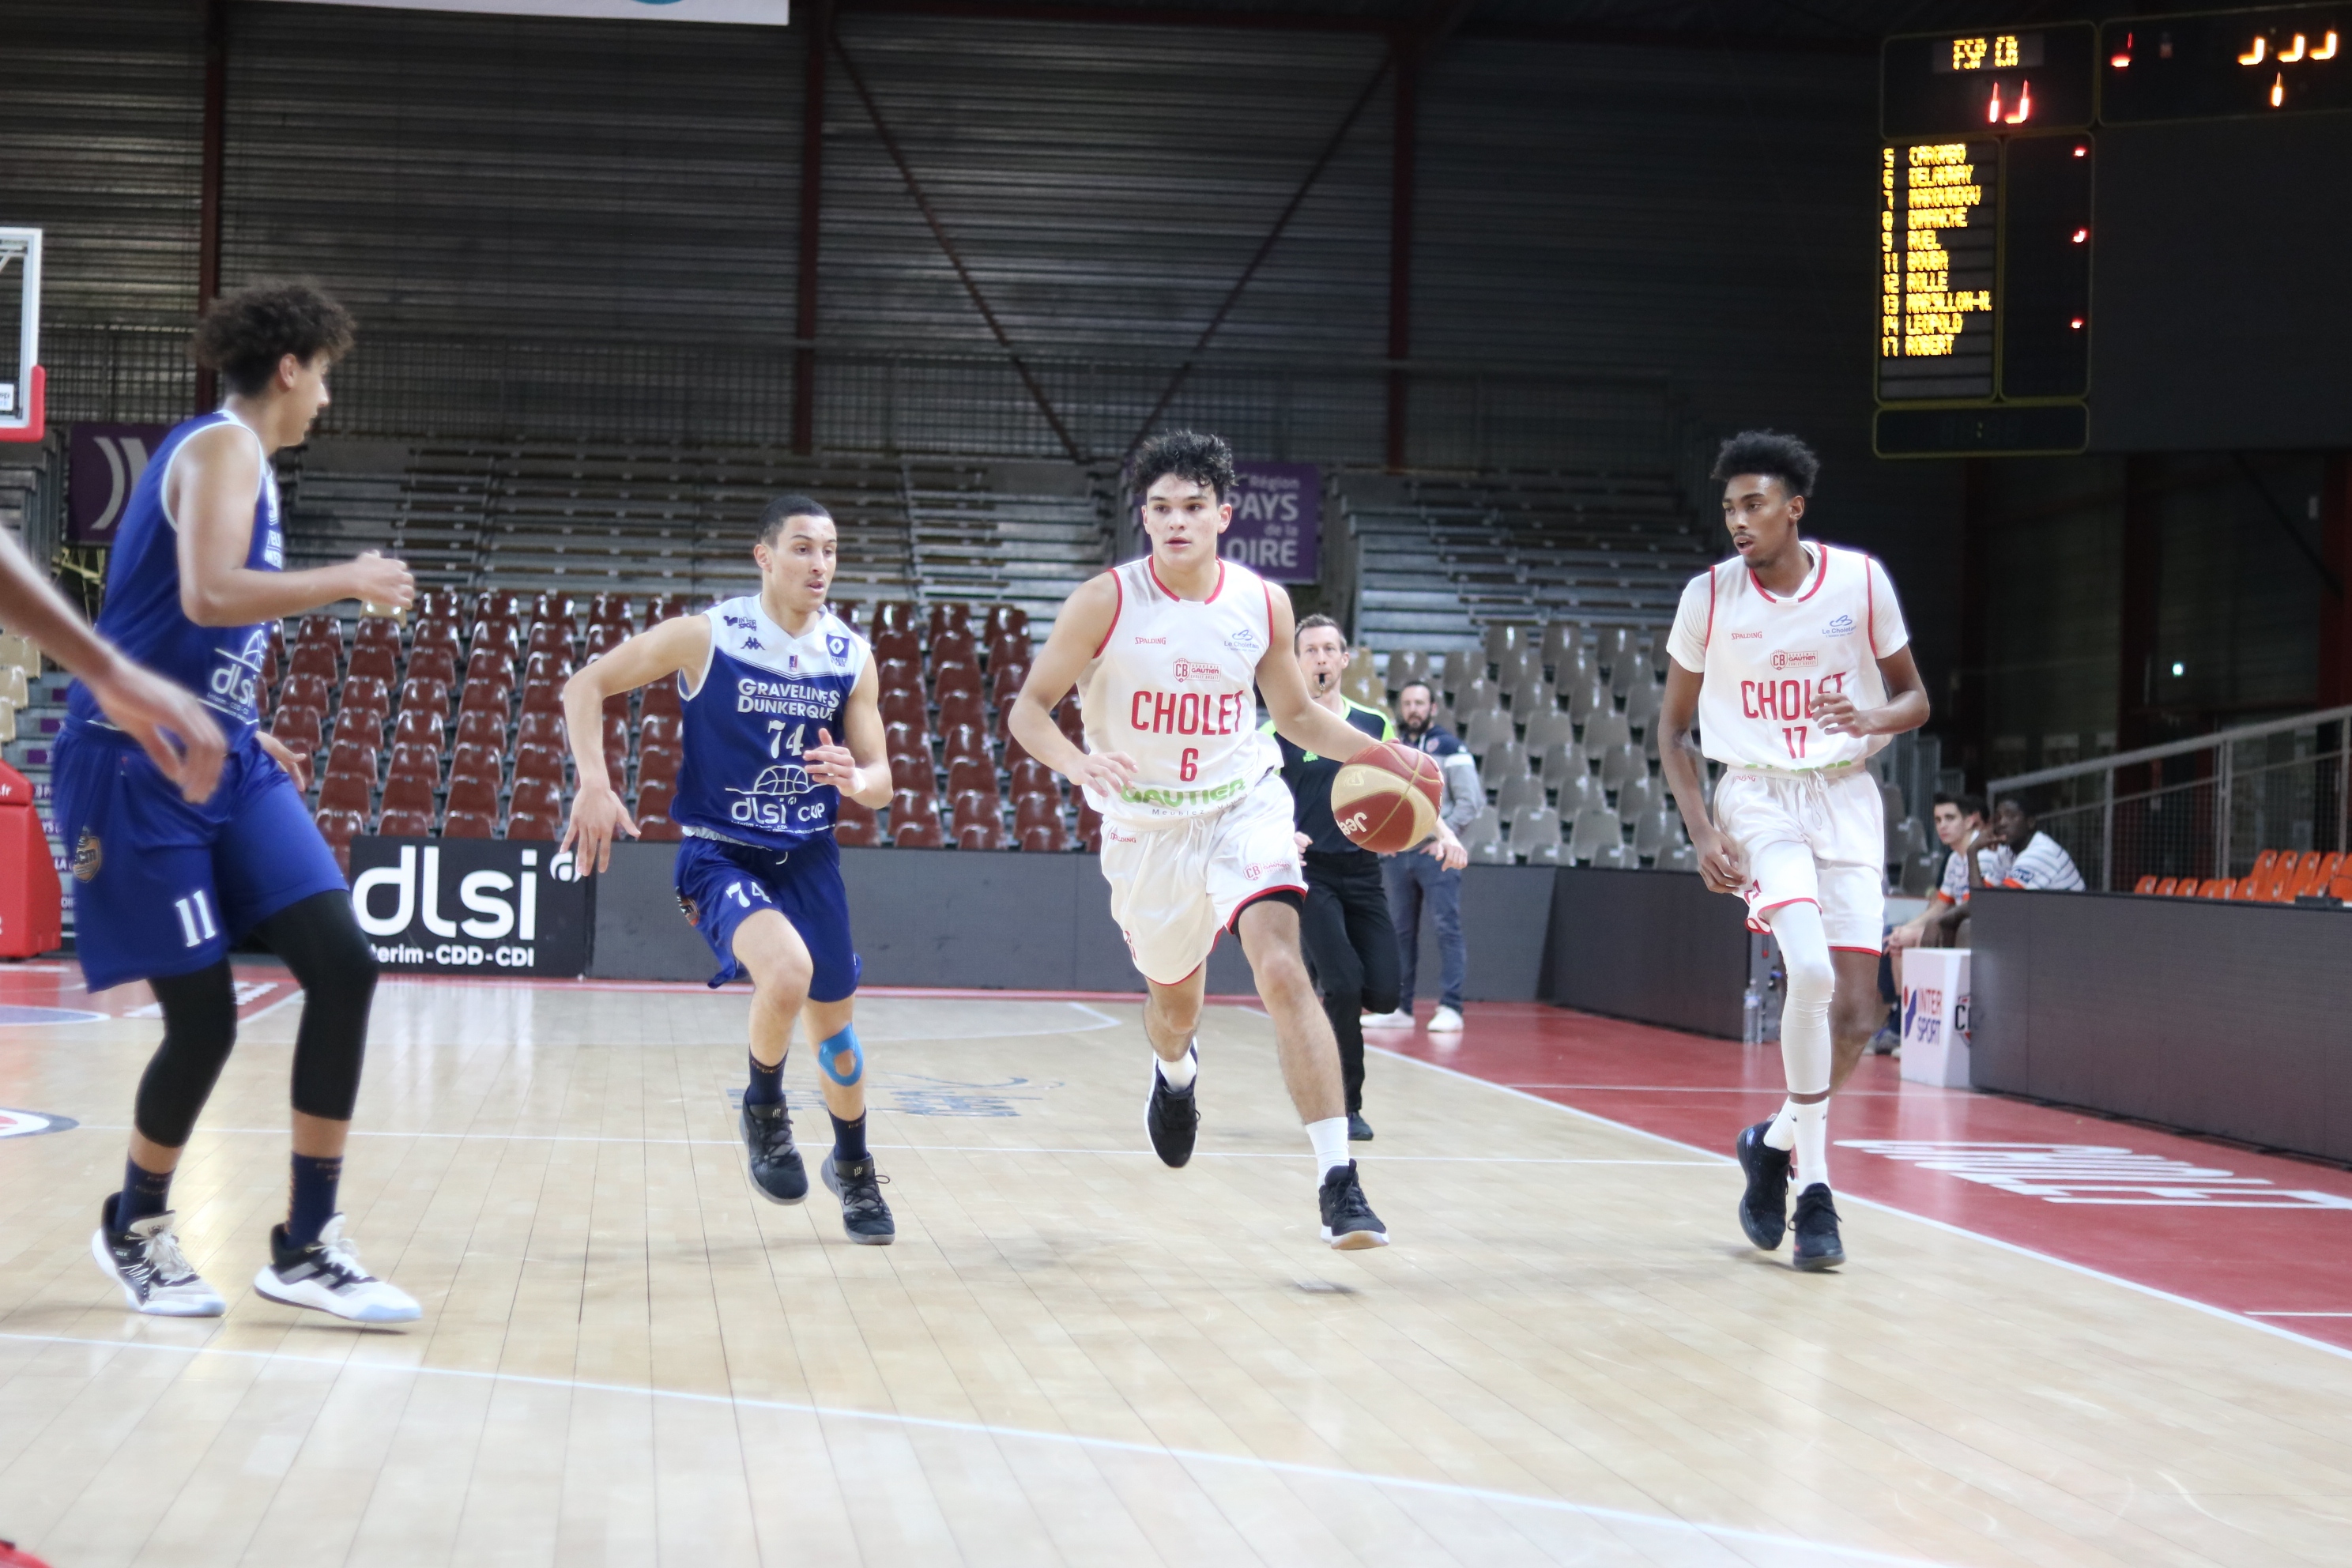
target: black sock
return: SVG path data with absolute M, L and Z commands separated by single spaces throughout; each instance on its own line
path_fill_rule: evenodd
M 869 1156 L 866 1141 L 866 1122 L 863 1114 L 854 1121 L 845 1121 L 828 1111 L 835 1133 L 834 1157 L 840 1163 L 852 1163 L 866 1160 Z
M 782 1080 L 783 1065 L 781 1061 L 773 1067 L 763 1066 L 754 1055 L 749 1060 L 750 1073 L 749 1080 L 743 1098 L 743 1104 L 747 1106 L 779 1104 L 785 1100 Z
M 316 1241 L 323 1228 L 335 1215 L 338 1188 L 342 1162 L 341 1157 L 314 1158 L 295 1153 L 291 1157 L 291 1195 L 286 1230 L 289 1242 L 298 1248 Z
M 113 1224 L 117 1233 L 124 1231 L 135 1221 L 166 1212 L 173 1173 L 148 1171 L 132 1161 L 127 1161 L 124 1183 L 116 1205 Z

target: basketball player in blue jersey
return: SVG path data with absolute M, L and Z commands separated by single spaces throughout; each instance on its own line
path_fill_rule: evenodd
M 298 782 L 305 764 L 257 727 L 257 691 L 270 622 L 350 598 L 403 607 L 414 597 L 413 578 L 402 563 L 371 554 L 329 568 L 286 573 L 273 452 L 301 441 L 327 397 L 325 373 L 353 340 L 349 315 L 312 286 L 261 284 L 215 302 L 198 328 L 193 351 L 230 389 L 221 410 L 178 426 L 159 446 L 124 509 L 96 628 L 128 656 L 196 695 L 230 742 L 216 787 L 193 803 L 84 682 L 73 686 L 53 773 L 59 833 L 71 847 L 79 960 L 90 990 L 145 979 L 164 1017 L 163 1040 L 139 1083 L 124 1187 L 104 1202 L 92 1252 L 136 1311 L 170 1316 L 218 1316 L 226 1304 L 188 1263 L 174 1236 L 168 1190 L 182 1152 L 236 1038 L 236 1007 L 227 949 L 254 931 L 287 963 L 306 994 L 293 1060 L 291 1204 L 254 1287 L 268 1299 L 370 1324 L 414 1321 L 418 1303 L 362 1268 L 336 1207 L 341 1160 L 360 1079 L 376 966 L 332 854 L 310 818 Z
M 659 624 L 585 665 L 566 685 L 563 700 L 579 786 L 564 841 L 585 871 L 607 870 L 615 834 L 639 832 L 615 792 L 602 754 L 601 713 L 608 697 L 674 677 L 682 692 L 684 763 L 669 814 L 684 832 L 674 872 L 681 909 L 709 945 L 719 966 L 711 986 L 748 974 L 753 985 L 748 1082 L 740 1121 L 754 1186 L 770 1202 L 795 1205 L 807 1195 L 808 1179 L 794 1141 L 781 1077 L 795 1019 L 806 1014 L 835 1141 L 820 1173 L 842 1204 L 845 1232 L 855 1244 L 889 1245 L 896 1231 L 866 1142 L 863 1055 L 852 1020 L 861 963 L 854 949 L 834 826 L 841 796 L 877 809 L 892 795 L 877 675 L 866 642 L 824 606 L 838 550 L 835 522 L 817 501 L 787 494 L 766 507 L 752 553 L 761 574 L 761 592 Z

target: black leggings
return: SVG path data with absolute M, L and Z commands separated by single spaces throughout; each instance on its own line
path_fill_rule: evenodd
M 1302 916 L 1302 944 L 1321 987 L 1325 1007 L 1339 1047 L 1348 1110 L 1360 1111 L 1365 1071 L 1361 1013 L 1388 1013 L 1398 1006 L 1401 986 L 1399 948 L 1378 858 L 1365 852 L 1330 855 L 1310 852 L 1304 858 L 1308 890 Z
M 292 1104 L 296 1111 L 331 1121 L 350 1121 L 359 1087 L 377 964 L 344 892 L 320 892 L 263 921 L 257 933 L 286 963 L 305 994 L 292 1069 Z M 236 1042 L 236 1011 L 230 964 L 225 960 L 204 970 L 150 982 L 164 1017 L 164 1039 L 141 1079 L 133 1121 L 142 1136 L 165 1148 L 183 1148 Z

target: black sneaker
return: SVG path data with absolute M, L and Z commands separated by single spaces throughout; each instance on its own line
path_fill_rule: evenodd
M 1360 1111 L 1350 1111 L 1349 1115 L 1349 1138 L 1350 1142 L 1360 1142 L 1373 1141 L 1375 1134 Z
M 225 1301 L 194 1270 L 183 1253 L 173 1231 L 174 1215 L 169 1211 L 136 1221 L 123 1231 L 115 1230 L 113 1218 L 120 1194 L 110 1194 L 102 1203 L 101 1224 L 91 1238 L 91 1252 L 100 1268 L 121 1289 L 130 1308 L 148 1315 L 184 1317 L 216 1317 L 226 1312 Z
M 748 1152 L 751 1175 L 756 1190 L 772 1203 L 787 1205 L 799 1204 L 807 1196 L 809 1184 L 803 1160 L 794 1144 L 787 1105 L 781 1102 L 765 1105 L 744 1105 L 739 1123 Z
M 1161 1075 L 1156 1054 L 1151 1069 L 1151 1089 L 1147 1103 L 1146 1128 L 1156 1153 L 1171 1168 L 1181 1168 L 1188 1163 L 1193 1152 L 1199 1121 L 1197 1104 L 1197 1047 L 1189 1045 L 1187 1055 L 1193 1059 L 1196 1075 L 1192 1085 L 1181 1092 L 1171 1088 Z
M 845 1164 L 829 1154 L 820 1162 L 821 1175 L 826 1187 L 841 1200 L 845 1232 L 854 1244 L 887 1247 L 895 1238 L 895 1221 L 879 1191 L 879 1184 L 888 1179 L 877 1174 L 872 1158 Z
M 1797 1198 L 1793 1225 L 1796 1238 L 1791 1262 L 1796 1268 L 1811 1271 L 1836 1268 L 1845 1261 L 1835 1210 L 1830 1188 L 1819 1183 L 1807 1186 Z
M 1330 1171 L 1324 1178 L 1318 1194 L 1322 1223 L 1320 1237 L 1336 1249 L 1349 1250 L 1388 1246 L 1390 1240 L 1384 1227 L 1368 1204 L 1359 1180 L 1354 1161 Z
M 1762 1140 L 1772 1123 L 1769 1120 L 1743 1130 L 1735 1142 L 1735 1152 L 1748 1181 L 1738 1212 L 1742 1228 L 1753 1245 L 1766 1251 L 1778 1249 L 1787 1230 L 1787 1189 L 1791 1161 L 1790 1152 L 1772 1147 Z

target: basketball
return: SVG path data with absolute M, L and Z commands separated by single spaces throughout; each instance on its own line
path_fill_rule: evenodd
M 1433 757 L 1393 741 L 1376 743 L 1342 766 L 1332 783 L 1331 810 L 1343 834 L 1355 845 L 1381 855 L 1413 849 L 1436 833 L 1441 795 L 1441 773 Z

